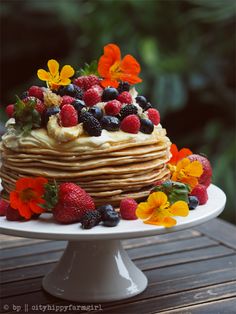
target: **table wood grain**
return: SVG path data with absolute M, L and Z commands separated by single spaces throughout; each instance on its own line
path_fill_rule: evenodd
M 236 313 L 236 227 L 219 219 L 215 219 L 211 221 L 194 228 L 173 233 L 123 241 L 123 244 L 132 260 L 147 276 L 149 283 L 147 289 L 142 293 L 130 299 L 108 303 L 92 304 L 99 307 L 100 311 L 91 311 L 91 313 L 143 314 L 160 313 L 197 314 Z M 59 313 L 52 309 L 59 305 L 64 310 L 68 305 L 80 306 L 79 310 L 67 310 L 66 313 L 87 313 L 85 306 L 89 304 L 75 303 L 61 300 L 50 295 L 43 290 L 41 286 L 43 276 L 53 268 L 66 247 L 66 241 L 50 241 L 19 238 L 1 235 L 0 239 L 1 251 L 0 257 L 1 275 L 1 310 L 5 313 L 14 313 L 18 311 L 22 313 L 43 313 L 42 310 L 35 311 L 35 305 L 49 306 L 45 313 Z

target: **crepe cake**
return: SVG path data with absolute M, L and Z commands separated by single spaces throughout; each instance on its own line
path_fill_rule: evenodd
M 47 87 L 32 86 L 22 99 L 18 98 L 11 113 L 8 112 L 10 118 L 6 125 L 8 131 L 3 135 L 0 147 L 2 158 L 1 176 L 5 199 L 9 198 L 9 193 L 14 190 L 16 181 L 23 177 L 45 177 L 52 183 L 55 179 L 58 184 L 65 182 L 73 182 L 85 189 L 93 198 L 96 205 L 111 204 L 117 207 L 123 198 L 133 198 L 139 202 L 148 196 L 155 182 L 166 180 L 171 176 L 166 164 L 170 158 L 170 141 L 160 123 L 160 116 L 158 110 L 152 106 L 145 97 L 139 95 L 134 87 L 134 81 L 130 81 L 127 75 L 127 81 L 118 81 L 114 88 L 114 81 L 107 82 L 102 76 L 88 75 L 68 79 L 68 84 L 47 80 Z M 57 65 L 56 60 L 49 60 L 48 65 L 51 72 L 52 64 Z

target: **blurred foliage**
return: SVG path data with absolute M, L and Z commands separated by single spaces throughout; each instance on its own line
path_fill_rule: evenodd
M 236 205 L 234 194 L 235 186 L 235 104 L 235 22 L 236 2 L 232 0 L 184 0 L 180 1 L 136 0 L 80 0 L 15 0 L 7 1 L 1 0 L 1 39 L 3 46 L 1 58 L 1 89 L 1 103 L 13 102 L 12 95 L 19 94 L 30 85 L 38 83 L 36 75 L 37 69 L 45 66 L 48 59 L 55 58 L 64 64 L 69 63 L 79 69 L 85 63 L 98 58 L 102 53 L 102 47 L 109 42 L 117 43 L 124 54 L 131 53 L 141 62 L 143 83 L 136 87 L 140 93 L 147 95 L 150 100 L 160 111 L 163 125 L 167 127 L 169 137 L 180 147 L 186 146 L 197 152 L 202 152 L 208 155 L 214 167 L 214 183 L 218 185 L 226 192 L 228 199 L 226 209 L 222 217 L 236 223 L 235 215 Z

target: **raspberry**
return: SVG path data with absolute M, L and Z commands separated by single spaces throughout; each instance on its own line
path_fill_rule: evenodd
M 118 100 L 114 100 L 107 102 L 107 103 L 104 108 L 105 108 L 105 111 L 107 115 L 114 116 L 118 115 L 121 109 L 122 105 Z
M 97 90 L 100 96 L 101 96 L 103 92 L 103 88 L 99 85 L 95 85 L 91 87 L 96 90 Z
M 101 101 L 101 97 L 98 91 L 96 90 L 98 89 L 89 88 L 91 89 L 89 89 L 85 92 L 83 96 L 83 100 L 84 100 L 87 106 L 89 106 L 89 107 L 94 105 Z
M 14 111 L 14 104 L 10 104 L 6 107 L 5 111 L 8 117 L 11 118 L 13 117 Z
M 138 205 L 136 201 L 135 200 L 130 198 L 126 198 L 126 199 L 121 200 L 120 205 L 120 213 L 122 218 L 128 220 L 136 220 L 137 218 L 136 213 L 136 209 Z
M 67 104 L 63 106 L 60 112 L 61 123 L 63 127 L 70 127 L 74 126 L 78 124 L 78 115 L 76 110 L 72 105 L 68 104 Z
M 191 192 L 190 196 L 196 196 L 198 199 L 200 205 L 202 205 L 206 203 L 208 199 L 208 195 L 206 186 L 202 185 L 203 184 L 199 184 L 195 186 Z
M 198 161 L 202 164 L 203 170 L 203 172 L 200 178 L 199 179 L 199 183 L 206 186 L 207 187 L 210 185 L 211 181 L 212 173 L 212 169 L 211 165 L 209 161 L 206 157 L 197 154 L 193 154 L 186 157 L 191 161 Z
M 7 202 L 2 199 L 0 199 L 0 216 L 5 216 L 6 215 L 6 211 L 9 205 Z
M 41 100 L 37 99 L 36 106 L 35 104 L 35 108 L 41 115 L 45 110 L 46 108 L 44 104 Z
M 44 97 L 42 88 L 38 86 L 31 86 L 28 91 L 28 96 L 32 96 L 37 98 L 41 100 L 43 100 Z
M 86 91 L 91 88 L 91 87 L 95 85 L 99 85 L 99 78 L 95 75 L 89 75 L 87 76 L 83 76 L 79 77 L 74 80 L 74 84 L 75 84 L 81 88 Z
M 126 117 L 122 120 L 121 125 L 120 127 L 122 131 L 129 133 L 137 134 L 139 132 L 140 126 L 140 121 L 138 117 L 135 115 L 133 114 Z
M 158 125 L 160 122 L 160 116 L 159 111 L 153 108 L 151 108 L 147 110 L 148 118 L 152 121 L 154 125 Z
M 19 212 L 15 209 L 14 209 L 9 205 L 7 208 L 6 212 L 6 216 L 7 220 L 12 221 L 18 221 L 23 220 L 25 219 L 21 216 L 20 216 Z
M 126 91 L 122 92 L 122 93 L 118 95 L 117 100 L 118 100 L 123 104 L 131 104 L 132 102 L 132 97 L 130 93 Z
M 62 107 L 63 105 L 68 104 L 73 104 L 71 103 L 75 101 L 75 98 L 70 96 L 64 95 L 66 96 L 62 96 L 62 101 L 60 106 Z

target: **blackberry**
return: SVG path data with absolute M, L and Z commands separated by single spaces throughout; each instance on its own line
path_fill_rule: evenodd
M 85 213 L 81 219 L 81 227 L 84 229 L 90 229 L 95 226 L 99 224 L 101 220 L 101 215 L 99 211 L 95 210 L 93 211 L 89 211 Z
M 103 116 L 103 112 L 99 107 L 93 106 L 91 107 L 90 107 L 88 112 L 92 114 L 96 119 L 100 120 Z
M 85 108 L 86 108 L 85 102 L 84 101 L 79 99 L 75 99 L 71 104 L 76 110 L 78 112 L 78 116 L 80 114 L 82 109 Z
M 120 217 L 118 213 L 115 211 L 107 211 L 105 216 L 103 220 L 102 218 L 103 224 L 103 225 L 109 227 L 113 227 L 117 225 L 120 221 Z
M 27 98 L 29 95 L 28 91 L 25 91 L 21 94 L 20 98 L 21 100 Z
M 100 136 L 102 132 L 102 128 L 100 123 L 95 117 L 91 115 L 92 116 L 86 117 L 86 118 L 83 122 L 83 127 L 86 132 L 91 136 Z
M 83 109 L 79 117 L 79 123 L 83 123 L 84 122 L 92 117 L 93 117 L 93 115 L 87 111 L 83 111 Z
M 130 89 L 130 84 L 127 82 L 120 82 L 118 88 L 118 92 L 121 93 L 124 91 L 129 91 Z
M 120 112 L 120 119 L 122 120 L 127 116 L 128 116 L 132 114 L 137 114 L 138 112 L 138 110 L 136 106 L 132 104 L 131 105 L 127 105 L 122 108 Z
M 100 206 L 96 209 L 100 212 L 101 216 L 102 221 L 103 220 L 105 220 L 109 219 L 109 212 L 114 212 L 114 209 L 112 205 L 108 204 Z
M 195 196 L 189 196 L 188 201 L 189 201 L 188 205 L 190 210 L 194 210 L 199 204 L 199 201 L 197 197 Z
M 78 99 L 82 99 L 83 97 L 83 92 L 81 88 L 73 84 L 69 84 L 69 85 L 63 87 L 58 90 L 58 94 L 61 96 L 63 96 L 65 95 L 73 97 Z
M 117 89 L 112 87 L 107 87 L 109 88 L 105 88 L 103 91 L 102 97 L 102 101 L 105 102 L 111 100 L 116 99 L 119 94 Z
M 120 127 L 120 121 L 117 117 L 111 116 L 104 116 L 101 120 L 100 122 L 103 129 L 105 129 L 109 131 L 118 131 Z
M 57 114 L 60 112 L 60 108 L 58 107 L 49 107 L 51 108 L 47 108 L 42 115 L 42 121 L 43 125 L 46 125 L 48 123 L 50 115 L 51 116 Z
M 141 132 L 147 134 L 151 134 L 153 132 L 154 128 L 154 126 L 151 120 L 147 119 L 145 119 L 141 118 L 140 121 L 141 125 L 140 130 Z

